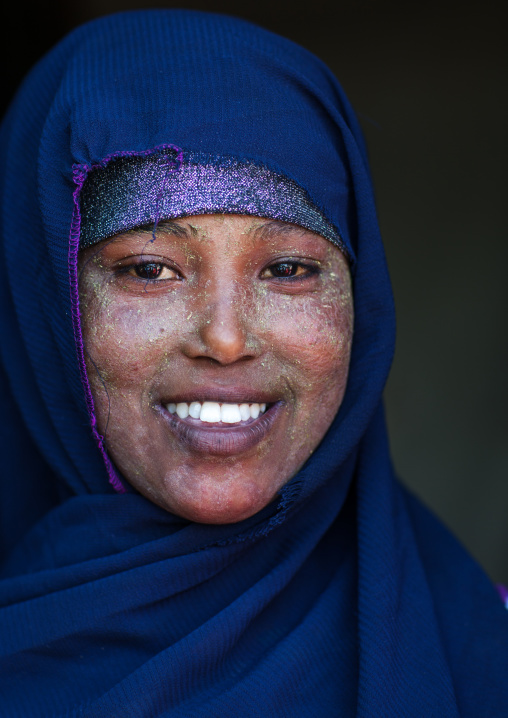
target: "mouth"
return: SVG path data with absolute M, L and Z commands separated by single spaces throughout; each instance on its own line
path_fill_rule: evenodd
M 172 433 L 192 450 L 201 453 L 218 456 L 232 456 L 252 449 L 267 437 L 283 406 L 282 400 L 269 403 L 262 401 L 236 403 L 202 400 L 163 403 L 160 409 Z

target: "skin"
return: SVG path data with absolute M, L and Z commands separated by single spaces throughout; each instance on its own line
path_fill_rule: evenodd
M 295 475 L 322 440 L 340 406 L 346 387 L 352 337 L 353 311 L 350 274 L 346 258 L 335 246 L 320 236 L 296 226 L 255 217 L 228 215 L 205 215 L 160 224 L 156 233 L 139 228 L 80 251 L 80 300 L 88 375 L 95 404 L 99 431 L 104 435 L 108 451 L 122 475 L 144 496 L 170 512 L 194 521 L 208 523 L 233 523 L 253 515 L 272 501 L 280 488 Z M 171 428 L 175 421 L 164 407 L 175 398 L 180 401 L 199 396 L 203 401 L 224 391 L 234 396 L 232 401 L 240 404 L 246 391 L 251 403 L 259 393 L 268 403 L 272 423 L 255 445 L 239 451 L 229 450 L 227 441 L 221 444 L 220 452 L 187 443 Z

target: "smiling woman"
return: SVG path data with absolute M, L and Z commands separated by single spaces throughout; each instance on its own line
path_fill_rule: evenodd
M 504 715 L 508 702 L 508 615 L 494 586 L 444 528 L 396 482 L 390 459 L 381 398 L 394 348 L 394 312 L 363 139 L 351 107 L 335 78 L 317 58 L 290 42 L 240 20 L 201 13 L 165 10 L 119 14 L 83 26 L 64 39 L 29 75 L 5 118 L 0 138 L 1 243 L 0 279 L 2 443 L 0 479 L 0 715 L 4 718 L 191 718 L 378 716 L 472 718 Z
M 202 215 L 159 225 L 154 233 L 135 229 L 81 251 L 80 289 L 87 368 L 95 404 L 99 430 L 120 473 L 143 494 L 162 507 L 188 519 L 210 523 L 229 523 L 248 518 L 274 499 L 278 490 L 295 474 L 319 444 L 337 412 L 345 391 L 352 334 L 351 283 L 347 261 L 342 252 L 323 237 L 294 225 L 246 216 Z

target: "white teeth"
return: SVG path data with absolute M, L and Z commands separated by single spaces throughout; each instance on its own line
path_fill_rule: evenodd
M 187 417 L 189 413 L 189 407 L 187 403 L 178 403 L 176 406 L 176 412 L 179 417 L 183 419 Z
M 242 421 L 246 421 L 247 419 L 251 418 L 249 404 L 245 403 L 243 403 L 239 405 L 239 410 L 241 418 Z
M 266 403 L 253 403 L 231 404 L 208 401 L 202 402 L 194 401 L 189 404 L 185 402 L 167 404 L 166 407 L 169 413 L 178 415 L 182 420 L 189 416 L 207 423 L 219 423 L 234 424 L 251 419 L 257 419 L 259 415 L 264 413 L 267 407 Z
M 189 415 L 193 418 L 199 419 L 200 417 L 201 407 L 201 403 L 199 402 L 192 402 L 189 407 Z
M 223 404 L 221 407 L 221 421 L 224 423 L 239 423 L 242 419 L 240 409 L 237 404 Z
M 201 421 L 211 423 L 221 422 L 221 413 L 220 404 L 216 402 L 207 402 L 205 401 L 202 405 L 200 415 L 199 417 Z
M 251 418 L 255 419 L 258 418 L 260 411 L 260 406 L 258 403 L 254 403 L 250 405 L 250 410 Z

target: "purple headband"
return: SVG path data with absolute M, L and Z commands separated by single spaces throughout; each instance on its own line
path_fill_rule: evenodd
M 337 230 L 316 207 L 306 192 L 296 182 L 266 168 L 244 160 L 191 153 L 179 153 L 167 147 L 148 154 L 131 154 L 112 158 L 107 164 L 98 166 L 88 173 L 79 197 L 81 217 L 80 247 L 87 247 L 123 231 L 139 226 L 190 215 L 222 213 L 254 215 L 293 223 L 320 234 L 346 252 L 344 245 Z

